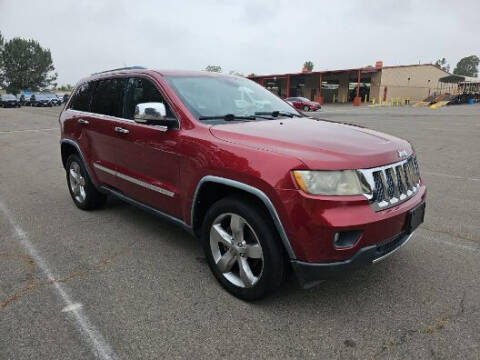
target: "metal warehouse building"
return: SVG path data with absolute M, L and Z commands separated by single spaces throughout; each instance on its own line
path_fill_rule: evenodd
M 388 66 L 383 66 L 383 62 L 379 61 L 373 66 L 340 70 L 332 70 L 283 74 L 263 75 L 253 75 L 248 77 L 284 98 L 300 96 L 323 103 L 338 102 L 344 103 L 351 102 L 355 105 L 359 105 L 363 101 L 369 101 L 384 102 L 393 99 L 401 101 L 420 101 L 431 95 L 440 91 L 440 84 L 439 79 L 451 74 L 431 64 L 423 64 Z

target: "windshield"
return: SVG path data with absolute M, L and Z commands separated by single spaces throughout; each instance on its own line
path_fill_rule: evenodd
M 14 95 L 10 94 L 6 94 L 1 97 L 5 100 L 16 100 L 16 97 Z
M 295 109 L 261 86 L 254 82 L 245 78 L 229 76 L 190 76 L 186 77 L 182 76 L 170 76 L 166 79 L 196 118 L 205 117 L 220 116 L 228 114 L 235 116 L 255 116 L 255 113 L 262 113 L 269 112 L 292 113 L 298 116 L 301 116 Z

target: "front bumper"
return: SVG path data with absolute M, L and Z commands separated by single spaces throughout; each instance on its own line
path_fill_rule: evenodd
M 292 267 L 301 287 L 305 288 L 309 288 L 316 285 L 324 280 L 334 278 L 353 270 L 376 263 L 390 256 L 407 243 L 413 234 L 404 232 L 390 239 L 388 239 L 375 245 L 368 246 L 360 249 L 354 256 L 347 260 L 329 263 L 310 263 L 297 260 L 291 260 Z

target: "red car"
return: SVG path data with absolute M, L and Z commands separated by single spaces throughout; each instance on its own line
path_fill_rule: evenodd
M 258 84 L 245 78 L 205 72 L 154 71 L 137 67 L 99 73 L 80 81 L 60 116 L 61 136 L 61 154 L 69 190 L 76 207 L 85 210 L 93 210 L 103 205 L 109 194 L 182 226 L 200 239 L 212 272 L 222 286 L 237 297 L 248 300 L 258 299 L 279 288 L 290 268 L 304 288 L 348 270 L 378 262 L 403 246 L 424 218 L 426 189 L 420 177 L 415 152 L 407 141 L 364 128 L 308 118 Z
M 299 109 L 307 112 L 308 111 L 316 111 L 322 108 L 319 102 L 310 101 L 309 99 L 302 97 L 290 97 L 285 99 L 285 100 L 291 104 L 297 109 Z

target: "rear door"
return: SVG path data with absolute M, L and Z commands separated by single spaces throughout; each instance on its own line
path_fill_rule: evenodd
M 178 148 L 179 144 L 179 130 L 166 130 L 163 126 L 140 124 L 133 121 L 135 106 L 140 103 L 155 102 L 161 102 L 166 105 L 168 117 L 175 117 L 169 105 L 151 78 L 137 77 L 128 79 L 124 110 L 124 122 L 122 126 L 129 132 L 117 135 L 119 145 L 116 150 L 118 161 L 118 188 L 129 197 L 174 216 L 180 217 L 179 166 Z
M 94 84 L 93 94 L 91 104 L 91 113 L 85 125 L 87 141 L 92 162 L 92 169 L 100 182 L 117 189 L 118 184 L 118 178 L 114 175 L 118 168 L 118 159 L 117 154 L 119 147 L 123 145 L 122 141 L 118 138 L 118 129 L 122 127 L 123 101 L 127 78 L 111 78 L 95 81 Z

